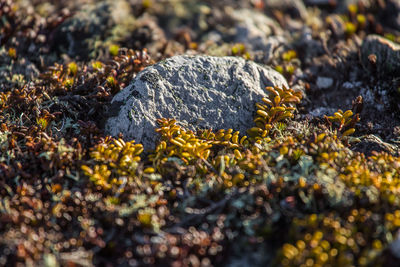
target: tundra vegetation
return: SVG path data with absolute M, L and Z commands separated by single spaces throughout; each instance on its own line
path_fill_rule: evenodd
M 48 1 L 0 0 L 0 266 L 141 266 L 145 265 L 178 266 L 242 265 L 267 266 L 398 266 L 400 261 L 399 237 L 400 217 L 400 79 L 380 66 L 380 50 L 396 55 L 400 29 L 392 13 L 400 10 L 396 1 L 342 1 L 301 1 L 279 4 L 274 1 L 155 1 L 150 0 L 88 1 Z M 237 56 L 271 65 L 285 76 L 290 87 L 266 87 L 266 95 L 254 108 L 254 126 L 243 133 L 232 129 L 205 129 L 194 131 L 183 128 L 174 118 L 159 118 L 156 131 L 159 141 L 154 151 L 144 151 L 141 144 L 121 137 L 104 135 L 104 122 L 112 97 L 126 87 L 140 70 L 172 55 L 180 53 Z M 270 34 L 283 34 L 286 44 L 271 39 L 272 55 L 263 57 L 246 43 L 231 43 L 229 27 L 234 24 L 231 9 L 245 8 L 266 15 L 275 21 Z M 368 55 L 359 51 L 363 41 L 370 33 L 380 36 L 377 42 L 385 49 L 370 50 Z M 220 34 L 219 43 L 210 41 L 217 30 Z

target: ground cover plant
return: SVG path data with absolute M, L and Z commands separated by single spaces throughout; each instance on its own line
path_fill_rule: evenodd
M 398 6 L 394 1 L 297 1 L 298 5 L 277 4 L 272 1 L 48 1 L 0 0 L 0 266 L 221 266 L 398 266 L 400 261 L 399 238 L 400 214 L 400 81 L 396 74 L 384 72 L 376 64 L 377 52 L 365 56 L 359 50 L 368 34 L 377 34 L 397 44 L 400 30 L 393 14 Z M 155 150 L 144 152 L 141 144 L 121 137 L 104 135 L 104 123 L 112 97 L 126 87 L 140 70 L 170 56 L 181 53 L 237 56 L 271 65 L 285 76 L 290 87 L 265 87 L 266 96 L 254 108 L 254 127 L 240 133 L 234 129 L 205 129 L 194 132 L 184 128 L 173 118 L 159 118 L 154 134 L 160 136 Z M 262 13 L 276 22 L 275 33 L 286 39 L 270 52 L 257 50 L 244 40 L 236 41 L 229 30 L 236 23 L 230 11 L 240 8 Z M 219 41 L 209 42 L 216 31 L 220 36 Z

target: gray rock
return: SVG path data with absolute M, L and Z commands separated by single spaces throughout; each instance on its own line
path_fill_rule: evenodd
M 329 116 L 333 114 L 333 113 L 337 111 L 337 109 L 336 108 L 328 107 L 318 107 L 308 112 L 308 114 L 314 117 L 323 117 L 325 115 Z
M 236 22 L 234 42 L 244 43 L 248 46 L 253 50 L 257 50 L 264 49 L 268 44 L 267 37 L 273 35 L 280 35 L 284 33 L 277 22 L 263 14 L 262 13 L 247 9 L 241 9 L 239 10 L 232 10 L 231 15 L 232 20 Z
M 268 64 L 272 59 L 276 57 L 274 54 L 277 49 L 282 46 L 287 45 L 288 42 L 284 35 L 284 32 L 278 23 L 273 19 L 260 12 L 249 9 L 235 9 L 231 7 L 226 7 L 225 12 L 226 20 L 230 22 L 222 25 L 218 25 L 217 30 L 211 31 L 206 34 L 202 37 L 203 42 L 213 42 L 217 44 L 216 48 L 212 47 L 212 51 L 208 50 L 206 54 L 217 55 L 225 55 L 230 53 L 232 43 L 239 43 L 244 44 L 246 51 L 250 53 L 254 61 L 261 63 Z
M 352 147 L 353 152 L 354 151 L 361 152 L 368 156 L 372 155 L 372 151 L 381 152 L 385 152 L 396 156 L 398 155 L 400 151 L 399 150 L 395 145 L 382 141 L 379 137 L 375 135 L 370 134 L 365 136 L 360 137 L 361 141 Z
M 210 128 L 215 130 L 232 128 L 245 133 L 247 129 L 253 127 L 253 117 L 255 109 L 255 103 L 260 101 L 266 94 L 264 87 L 269 86 L 288 86 L 283 76 L 269 67 L 260 65 L 237 57 L 183 56 L 175 56 L 147 68 L 138 74 L 131 84 L 112 99 L 110 110 L 110 116 L 106 122 L 105 129 L 108 134 L 115 136 L 121 132 L 126 139 L 134 139 L 138 142 L 143 144 L 146 150 L 153 149 L 159 136 L 155 132 L 157 118 L 175 118 L 184 127 L 192 130 Z
M 232 40 L 235 43 L 243 43 L 248 51 L 251 51 L 255 61 L 266 63 L 270 61 L 274 56 L 274 51 L 279 47 L 287 44 L 287 40 L 283 35 L 283 31 L 277 22 L 264 14 L 253 10 L 246 9 L 232 10 L 228 13 L 235 24 L 234 33 Z
M 271 36 L 266 38 L 262 41 L 263 47 L 262 45 L 263 48 L 255 50 L 250 50 L 254 58 L 254 61 L 265 64 L 269 64 L 274 61 L 273 60 L 277 58 L 279 56 L 277 56 L 281 50 L 288 42 L 286 38 L 282 36 Z M 248 47 L 247 45 L 246 48 Z
M 400 45 L 389 40 L 383 37 L 376 35 L 369 35 L 364 39 L 361 49 L 361 58 L 364 65 L 365 66 L 373 71 L 377 71 L 381 74 L 394 75 L 400 75 Z
M 388 26 L 392 28 L 397 31 L 400 31 L 400 1 L 396 0 L 388 0 L 385 2 L 385 6 L 383 14 L 384 23 Z
M 129 33 L 131 33 L 134 28 L 135 19 L 132 14 L 129 4 L 126 0 L 105 0 L 83 5 L 82 8 L 71 17 L 67 19 L 56 28 L 54 39 L 53 48 L 61 53 L 65 53 L 72 57 L 77 57 L 85 59 L 96 57 L 100 47 L 105 47 L 122 39 L 126 38 Z
M 393 256 L 394 256 L 398 259 L 400 259 L 400 232 L 397 232 L 394 241 L 389 245 L 389 249 Z
M 316 83 L 319 88 L 324 89 L 330 88 L 333 84 L 333 79 L 329 77 L 325 77 L 319 76 L 317 79 Z
M 299 51 L 301 51 L 302 52 L 298 55 L 302 57 L 305 64 L 313 64 L 314 57 L 318 57 L 324 54 L 325 52 L 321 41 L 313 38 L 313 32 L 311 28 L 306 26 L 302 30 L 300 38 L 296 41 L 295 40 L 295 45 Z
M 148 51 L 150 55 L 155 56 L 158 54 L 156 53 L 160 51 L 166 46 L 167 42 L 164 31 L 161 29 L 157 23 L 157 19 L 156 18 L 145 13 L 145 14 L 136 20 L 135 24 L 135 28 L 125 42 L 129 44 L 133 49 L 137 49 L 139 50 L 145 47 Z

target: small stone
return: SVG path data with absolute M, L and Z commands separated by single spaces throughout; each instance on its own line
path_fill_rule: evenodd
M 254 126 L 253 121 L 256 103 L 266 96 L 265 86 L 288 86 L 284 77 L 268 66 L 264 66 L 236 57 L 184 56 L 175 56 L 147 68 L 138 74 L 129 86 L 116 95 L 113 99 L 109 110 L 110 114 L 105 126 L 107 134 L 117 136 L 121 131 L 126 139 L 135 139 L 137 143 L 142 143 L 146 150 L 153 149 L 159 136 L 155 131 L 157 126 L 156 120 L 160 118 L 174 118 L 184 127 L 191 130 L 211 128 L 215 130 L 231 128 L 245 134 L 246 130 Z
M 86 4 L 77 12 L 71 17 L 62 22 L 55 30 L 52 46 L 59 54 L 67 54 L 71 57 L 75 57 L 81 59 L 95 58 L 100 46 L 108 47 L 108 45 L 118 42 L 126 37 L 134 28 L 135 19 L 132 14 L 129 4 L 126 0 L 105 0 Z
M 317 82 L 316 83 L 319 88 L 324 89 L 330 88 L 333 84 L 333 79 L 328 77 L 323 77 L 321 76 L 317 78 Z
M 328 116 L 332 114 L 337 111 L 337 109 L 328 107 L 318 107 L 314 109 L 307 113 L 313 117 L 323 117 L 324 115 Z
M 399 233 L 397 233 L 394 241 L 389 245 L 389 249 L 393 256 L 394 256 L 398 259 L 400 259 L 400 237 Z
M 309 64 L 313 64 L 313 58 L 318 57 L 324 54 L 325 52 L 321 41 L 319 41 L 313 38 L 313 32 L 311 28 L 306 26 L 302 29 L 300 37 L 295 43 L 296 49 L 304 60 L 304 61 L 307 65 Z
M 247 9 L 241 9 L 237 10 L 229 9 L 228 14 L 235 24 L 234 32 L 232 40 L 235 43 L 243 43 L 248 51 L 251 51 L 255 61 L 260 62 L 267 63 L 274 57 L 273 53 L 280 46 L 287 44 L 287 40 L 283 35 L 283 31 L 277 22 L 269 17 L 262 13 Z
M 151 55 L 156 55 L 167 43 L 167 41 L 163 30 L 159 26 L 156 22 L 156 18 L 146 14 L 136 20 L 135 24 L 135 28 L 132 32 L 128 38 L 126 38 L 125 42 L 131 45 L 135 49 L 139 50 L 145 47 Z
M 371 156 L 373 151 L 380 152 L 385 152 L 394 155 L 398 155 L 400 151 L 399 150 L 396 146 L 386 142 L 382 141 L 379 137 L 375 135 L 370 134 L 360 138 L 362 141 L 358 143 L 352 147 L 352 150 L 355 151 L 363 153 L 367 156 Z
M 236 22 L 236 26 L 235 29 L 236 33 L 233 41 L 239 43 L 244 43 L 253 50 L 257 50 L 264 49 L 268 44 L 267 37 L 273 35 L 282 35 L 283 32 L 278 23 L 269 17 L 261 13 L 246 9 L 241 9 L 239 10 L 233 10 L 230 15 L 232 20 Z
M 369 35 L 364 39 L 361 49 L 361 56 L 363 64 L 372 71 L 376 71 L 381 74 L 392 75 L 400 75 L 400 45 L 385 38 L 377 35 Z
M 384 24 L 388 26 L 397 31 L 399 31 L 400 29 L 400 1 L 396 0 L 388 0 L 386 1 L 385 2 L 385 7 L 383 11 L 382 18 L 384 22 Z

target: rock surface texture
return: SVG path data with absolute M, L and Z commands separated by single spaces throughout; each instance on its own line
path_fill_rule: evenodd
M 364 39 L 361 49 L 361 54 L 364 65 L 373 70 L 377 69 L 376 70 L 380 73 L 391 75 L 400 75 L 400 45 L 389 40 L 383 37 L 376 35 L 369 35 Z
M 158 137 L 155 131 L 157 118 L 174 118 L 184 127 L 192 130 L 210 128 L 215 130 L 231 128 L 245 133 L 248 128 L 253 127 L 253 117 L 255 109 L 255 103 L 261 101 L 262 97 L 266 95 L 264 88 L 268 86 L 287 86 L 286 80 L 277 72 L 266 66 L 262 66 L 250 61 L 235 57 L 183 56 L 175 56 L 151 66 L 140 72 L 131 84 L 115 96 L 111 103 L 108 119 L 105 126 L 107 133 L 116 136 L 121 132 L 126 139 L 135 139 L 137 143 L 142 143 L 146 150 L 153 149 Z
M 235 32 L 233 39 L 233 43 L 242 43 L 255 55 L 255 59 L 259 62 L 267 62 L 273 58 L 273 52 L 281 45 L 282 45 L 288 42 L 283 35 L 283 32 L 278 23 L 272 19 L 261 13 L 255 12 L 248 9 L 240 9 L 238 10 L 233 10 L 230 14 L 232 20 L 236 23 Z
M 92 5 L 83 5 L 82 9 L 71 17 L 65 20 L 54 32 L 54 49 L 61 53 L 65 53 L 71 56 L 78 56 L 81 58 L 86 58 L 89 56 L 94 56 L 97 50 L 103 45 L 107 46 L 127 38 L 126 34 L 132 32 L 135 26 L 135 19 L 132 13 L 128 2 L 124 0 L 108 0 L 99 2 Z

